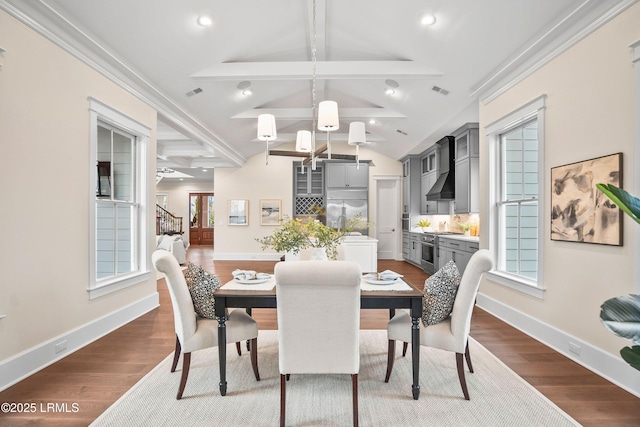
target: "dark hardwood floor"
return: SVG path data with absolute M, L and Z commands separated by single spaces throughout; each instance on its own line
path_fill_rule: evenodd
M 16 414 L 0 412 L 0 425 L 21 426 L 87 426 L 172 351 L 175 343 L 171 303 L 162 279 L 159 283 L 160 307 L 111 333 L 0 393 L 0 402 L 35 403 L 36 412 Z M 584 426 L 640 426 L 640 399 L 614 385 L 480 309 L 476 308 L 470 334 L 512 369 Z M 187 255 L 189 260 L 219 275 L 223 282 L 231 279 L 231 271 L 237 267 L 264 271 L 271 270 L 275 262 L 253 261 L 249 262 L 227 261 L 212 262 L 212 248 L 192 246 Z M 402 261 L 380 261 L 379 270 L 391 269 L 402 273 L 411 283 L 422 283 L 427 276 L 419 269 Z M 365 329 L 385 329 L 389 314 L 383 310 L 363 310 L 361 325 Z M 275 310 L 254 309 L 253 314 L 262 329 L 277 329 Z M 428 375 L 424 375 L 420 381 L 428 381 Z M 530 425 L 539 425 L 533 418 Z M 429 424 L 437 424 L 437 420 L 430 420 Z M 57 404 L 57 408 L 47 404 Z

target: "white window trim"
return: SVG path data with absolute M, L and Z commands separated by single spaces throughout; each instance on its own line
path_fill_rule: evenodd
M 148 257 L 146 239 L 146 234 L 148 222 L 148 208 L 147 204 L 148 189 L 147 174 L 148 169 L 147 154 L 151 136 L 151 129 L 94 98 L 89 97 L 90 127 L 90 156 L 89 163 L 90 167 L 89 188 L 89 268 L 88 289 L 89 299 L 100 297 L 136 284 L 146 282 L 153 278 L 147 262 Z M 97 161 L 97 134 L 98 120 L 121 129 L 133 135 L 137 138 L 136 144 L 137 172 L 135 193 L 138 204 L 139 226 L 135 231 L 135 244 L 138 250 L 137 270 L 127 275 L 101 280 L 96 280 L 96 217 L 96 196 L 95 184 L 97 180 L 97 171 L 95 166 Z
M 634 188 L 636 192 L 640 191 L 640 166 L 640 40 L 639 40 L 630 45 L 632 52 L 632 62 L 634 69 L 634 90 L 635 94 L 634 135 Z M 635 263 L 635 272 L 634 289 L 635 293 L 640 293 L 640 263 Z M 634 246 L 637 252 L 640 247 L 640 227 L 635 226 L 634 239 Z
M 493 270 L 487 274 L 489 279 L 504 286 L 511 288 L 540 299 L 544 299 L 545 290 L 543 280 L 543 254 L 546 213 L 544 199 L 546 184 L 546 176 L 544 172 L 544 146 L 545 124 L 544 119 L 546 99 L 546 95 L 542 95 L 503 117 L 486 126 L 485 131 L 489 155 L 489 183 L 488 187 L 489 225 L 489 248 L 497 260 L 500 231 L 498 225 L 498 209 L 497 202 L 499 198 L 500 184 L 500 178 L 499 174 L 501 169 L 497 163 L 500 138 L 501 134 L 536 117 L 538 124 L 538 138 L 539 142 L 538 155 L 539 160 L 538 165 L 538 263 L 537 280 L 532 280 L 519 276 L 509 274 L 503 271 Z

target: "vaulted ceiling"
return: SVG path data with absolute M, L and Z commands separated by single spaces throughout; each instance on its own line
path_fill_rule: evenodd
M 136 93 L 159 110 L 158 165 L 175 168 L 229 167 L 242 165 L 247 158 L 264 150 L 264 143 L 256 139 L 257 116 L 265 111 L 276 116 L 278 137 L 273 146 L 295 141 L 296 131 L 312 128 L 312 97 L 314 65 L 312 49 L 316 48 L 316 102 L 328 99 L 339 102 L 340 129 L 332 133 L 332 141 L 344 144 L 351 121 L 365 121 L 369 148 L 394 159 L 419 152 L 466 122 L 478 120 L 478 100 L 491 99 L 582 33 L 629 0 L 406 0 L 394 1 L 372 0 L 105 0 L 0 0 L 0 4 L 52 39 L 71 48 L 75 54 Z M 213 24 L 207 27 L 197 24 L 198 16 L 210 15 Z M 420 23 L 426 13 L 435 15 L 436 23 L 429 26 Z

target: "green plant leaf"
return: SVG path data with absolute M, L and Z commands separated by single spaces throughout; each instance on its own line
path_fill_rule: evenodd
M 604 302 L 601 306 L 600 317 L 605 327 L 616 335 L 636 341 L 640 340 L 640 295 L 633 294 L 628 296 L 622 296 L 609 299 Z
M 621 209 L 638 223 L 640 223 L 640 200 L 624 190 L 611 184 L 604 184 L 600 183 L 595 185 L 599 189 Z
M 640 345 L 635 345 L 631 347 L 625 347 L 620 350 L 621 357 L 630 365 L 634 368 L 640 371 Z

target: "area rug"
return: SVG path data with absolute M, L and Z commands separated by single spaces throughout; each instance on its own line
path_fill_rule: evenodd
M 386 367 L 387 344 L 386 331 L 363 330 L 361 334 L 361 364 L 359 376 L 359 420 L 361 426 L 573 426 L 580 425 L 519 377 L 476 341 L 470 340 L 470 350 L 475 373 L 466 375 L 471 401 L 464 400 L 457 374 L 454 354 L 422 347 L 420 377 L 421 393 L 419 401 L 412 400 L 411 392 L 412 374 L 410 353 L 403 359 L 398 348 L 394 369 L 389 383 L 383 383 Z M 279 381 L 277 331 L 260 331 L 258 340 L 260 381 L 255 381 L 248 352 L 239 357 L 231 344 L 227 352 L 227 369 L 228 391 L 226 396 L 220 396 L 218 388 L 219 377 L 217 348 L 193 352 L 190 372 L 183 398 L 179 401 L 175 398 L 180 378 L 180 370 L 170 374 L 171 354 L 97 419 L 92 426 L 240 426 L 276 426 L 279 422 Z M 349 375 L 292 375 L 287 387 L 287 426 L 351 426 L 351 379 Z

